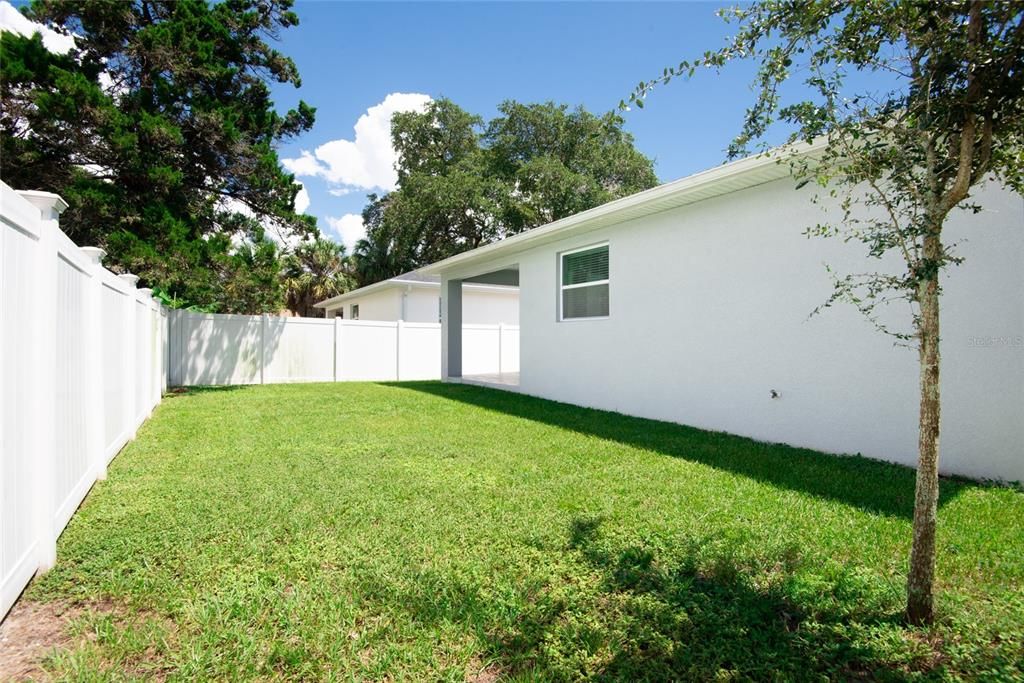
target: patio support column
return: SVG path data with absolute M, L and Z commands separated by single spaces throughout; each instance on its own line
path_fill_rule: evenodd
M 462 374 L 462 280 L 442 278 L 441 288 L 442 310 L 442 320 L 441 324 L 442 338 L 442 376 L 444 380 L 461 378 Z

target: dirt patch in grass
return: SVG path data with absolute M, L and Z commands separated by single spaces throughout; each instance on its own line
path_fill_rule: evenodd
M 499 666 L 495 662 L 486 666 L 480 658 L 473 658 L 468 665 L 465 677 L 466 683 L 494 683 L 501 678 L 501 671 Z
M 43 666 L 46 657 L 58 651 L 69 651 L 83 647 L 96 640 L 94 629 L 79 629 L 71 626 L 75 621 L 82 619 L 110 617 L 118 629 L 137 629 L 146 627 L 158 629 L 160 638 L 173 640 L 176 629 L 173 622 L 147 611 L 133 611 L 111 600 L 99 600 L 82 603 L 64 601 L 38 602 L 22 599 L 15 606 L 0 627 L 0 682 L 28 680 L 45 680 L 50 678 Z M 160 666 L 160 654 L 155 646 L 151 645 L 140 653 L 127 654 L 119 661 L 104 661 L 102 667 L 137 674 L 150 680 L 163 680 L 165 676 Z
M 81 608 L 60 601 L 44 603 L 21 600 L 14 607 L 0 626 L 0 681 L 34 679 L 46 675 L 39 663 L 53 650 L 65 648 L 72 641 L 67 628 L 68 623 L 81 612 Z

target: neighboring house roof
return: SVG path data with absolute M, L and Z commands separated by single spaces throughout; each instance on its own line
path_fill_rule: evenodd
M 372 293 L 392 288 L 417 287 L 440 288 L 440 276 L 425 274 L 415 271 L 411 271 L 389 279 L 356 289 L 314 304 L 315 308 L 327 308 L 346 301 L 362 297 Z M 503 290 L 512 290 L 518 288 L 498 285 L 478 285 L 468 284 L 464 285 L 470 289 Z
M 440 284 L 440 277 L 435 275 L 428 275 L 422 274 L 416 271 L 409 271 L 409 272 L 401 274 L 391 279 L 390 281 L 397 282 L 415 282 Z
M 811 144 L 803 144 L 732 162 L 610 202 L 482 247 L 456 255 L 424 267 L 416 272 L 425 277 L 436 276 L 449 269 L 463 267 L 494 258 L 503 258 L 568 236 L 574 233 L 582 233 L 763 184 L 789 176 L 791 172 L 784 160 L 790 155 L 811 156 L 825 148 L 824 141 Z

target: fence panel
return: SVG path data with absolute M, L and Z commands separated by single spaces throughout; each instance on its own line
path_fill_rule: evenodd
M 33 330 L 37 305 L 33 269 L 39 247 L 40 211 L 3 183 L 0 204 L 2 219 L 0 226 L 0 372 L 0 449 L 2 453 L 0 460 L 0 619 L 5 613 L 38 568 L 38 533 L 27 512 L 33 510 L 35 479 L 33 469 L 33 404 L 29 398 L 37 380 L 33 368 Z
M 63 529 L 92 485 L 94 472 L 88 448 L 87 419 L 88 400 L 86 381 L 87 364 L 92 360 L 86 357 L 87 343 L 86 315 L 92 314 L 86 308 L 87 289 L 90 285 L 90 266 L 73 243 L 60 233 L 57 237 L 56 356 L 55 377 L 56 381 L 54 434 L 56 439 L 55 475 L 53 481 L 56 506 L 54 524 L 57 530 Z
M 501 330 L 499 325 L 464 325 L 462 337 L 463 359 L 462 371 L 463 375 L 471 375 L 497 373 L 502 371 L 499 361 L 501 357 Z
M 0 396 L 0 619 L 5 615 L 33 574 L 50 568 L 56 560 L 56 540 L 95 481 L 105 476 L 107 463 L 134 433 L 136 427 L 160 400 L 160 388 L 166 385 L 166 338 L 159 324 L 164 313 L 145 290 L 136 290 L 133 276 L 116 276 L 100 266 L 102 250 L 78 247 L 59 230 L 59 214 L 67 205 L 56 195 L 38 192 L 17 192 L 0 182 Z
M 258 316 L 181 313 L 175 320 L 180 326 L 178 342 L 176 346 L 179 357 L 180 372 L 177 383 L 183 385 L 208 385 L 257 384 L 261 382 L 262 362 L 262 319 Z
M 331 319 L 266 317 L 263 337 L 264 383 L 291 382 L 313 382 L 332 381 L 334 377 L 334 344 L 335 326 Z
M 130 345 L 122 332 L 125 328 L 125 302 L 129 296 L 124 281 L 108 273 L 101 276 L 101 361 L 103 381 L 104 419 L 104 448 L 105 458 L 109 462 L 131 437 L 131 427 L 125 418 L 131 398 L 125 395 L 124 388 L 128 381 L 125 359 Z
M 398 322 L 385 321 L 346 320 L 337 322 L 337 381 L 393 381 L 398 379 Z
M 167 365 L 171 385 L 211 385 L 335 381 L 402 381 L 439 379 L 441 374 L 441 326 L 437 323 L 413 323 L 381 321 L 199 314 L 179 310 L 170 312 L 167 319 L 169 343 Z M 519 372 L 519 327 L 500 325 L 465 325 L 463 329 L 464 375 Z
M 439 323 L 403 323 L 400 339 L 399 351 L 400 355 L 399 376 L 400 380 L 422 380 L 439 379 L 441 375 L 441 332 Z
M 155 371 L 157 375 L 157 386 L 155 390 L 155 400 L 159 402 L 161 395 L 167 391 L 169 383 L 169 315 L 167 310 L 162 306 L 158 306 L 158 312 L 159 342 L 158 340 L 159 362 L 155 367 Z
M 144 302 L 137 299 L 134 302 L 134 323 L 136 366 L 138 373 L 134 383 L 135 397 L 135 409 L 134 418 L 136 427 L 143 422 L 149 412 L 148 398 L 150 394 L 150 374 L 148 370 L 151 362 L 150 356 L 151 352 L 148 340 L 150 334 L 149 313 L 148 308 Z
M 500 337 L 500 368 L 499 372 L 505 373 L 514 372 L 519 372 L 520 367 L 519 364 L 520 353 L 519 344 L 519 326 L 511 326 L 501 325 L 499 333 Z

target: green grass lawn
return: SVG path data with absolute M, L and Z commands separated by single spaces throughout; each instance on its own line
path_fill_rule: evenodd
M 1021 678 L 1024 666 L 1024 493 L 945 479 L 939 521 L 940 622 L 932 629 L 912 629 L 901 622 L 913 489 L 913 471 L 860 458 L 839 457 L 466 386 L 415 383 L 290 385 L 200 390 L 168 397 L 89 496 L 60 540 L 57 567 L 33 583 L 23 600 L 61 604 L 68 612 L 73 640 L 44 663 L 57 678 L 280 679 L 305 680 L 604 680 Z

